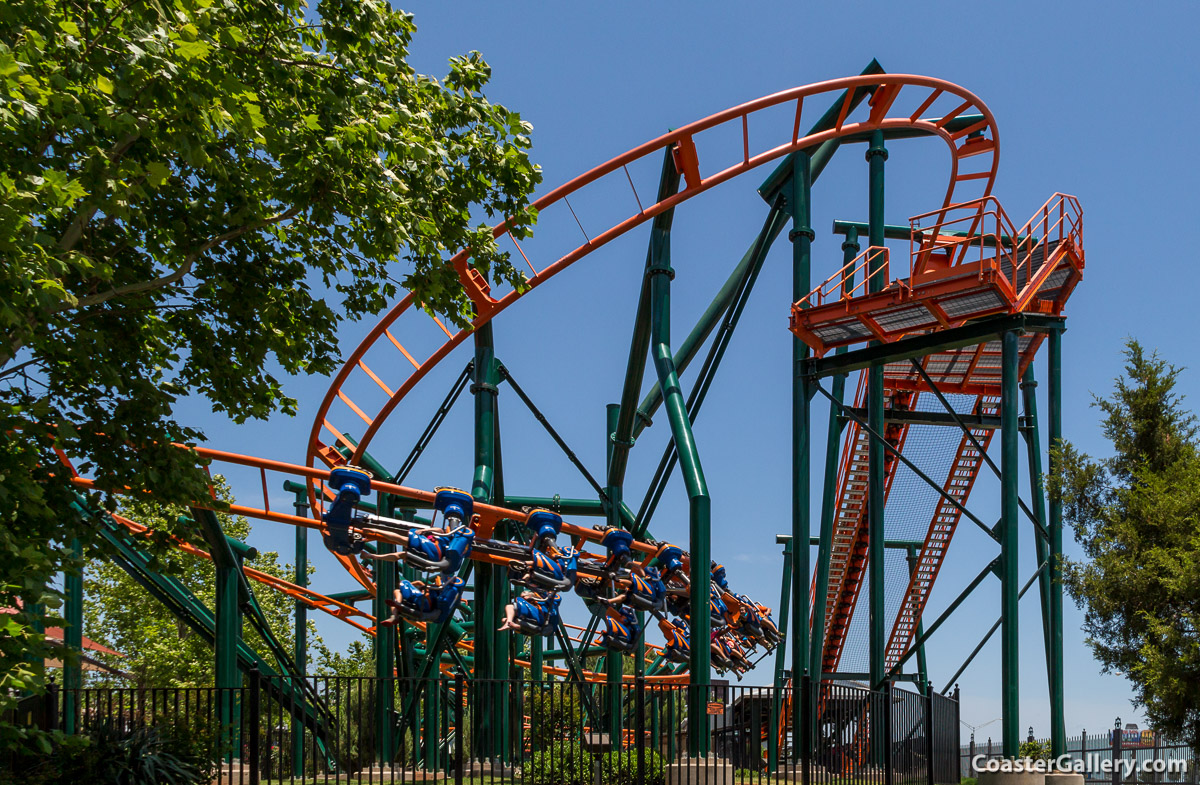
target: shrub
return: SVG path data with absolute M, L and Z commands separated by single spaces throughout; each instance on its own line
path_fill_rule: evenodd
M 977 785 L 977 778 L 973 777 L 967 777 L 961 779 L 960 785 Z
M 1036 760 L 1049 760 L 1051 757 L 1051 748 L 1048 741 L 1042 741 L 1032 740 L 1021 743 L 1019 750 L 1018 758 L 1028 758 Z
M 736 770 L 734 778 L 736 782 L 743 783 L 757 783 L 762 777 L 762 775 L 754 770 L 744 768 Z
M 579 739 L 582 732 L 582 712 L 576 687 L 568 684 L 558 684 L 551 687 L 533 684 L 526 694 L 527 706 L 526 713 L 529 717 L 530 727 L 529 738 L 535 749 L 543 747 L 553 741 L 568 739 Z
M 29 785 L 55 785 L 62 783 L 97 785 L 196 785 L 209 782 L 200 769 L 171 750 L 161 731 L 156 728 L 140 728 L 129 731 L 105 725 L 90 732 L 89 737 L 58 737 L 50 749 L 24 753 L 12 764 L 13 781 Z
M 523 773 L 525 785 L 590 785 L 593 777 L 593 757 L 574 741 L 558 740 L 550 743 L 544 748 L 533 753 L 530 760 Z
M 662 756 L 654 750 L 648 749 L 643 750 L 643 765 L 644 779 L 638 780 L 638 762 L 636 749 L 609 752 L 601 758 L 601 780 L 604 785 L 663 785 L 665 781 L 665 762 Z
M 210 782 L 216 777 L 218 764 L 222 757 L 222 740 L 222 736 L 208 718 L 201 713 L 170 716 L 156 726 L 161 734 L 163 750 L 196 769 L 199 782 Z M 229 740 L 225 740 L 225 746 L 229 745 Z

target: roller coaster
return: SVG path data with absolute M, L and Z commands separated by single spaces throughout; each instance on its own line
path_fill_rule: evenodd
M 501 291 L 479 274 L 464 251 L 448 260 L 475 309 L 470 327 L 454 331 L 409 293 L 350 352 L 316 411 L 304 459 L 293 463 L 194 446 L 212 473 L 261 477 L 262 501 L 239 499 L 227 507 L 234 514 L 296 527 L 296 580 L 285 582 L 243 565 L 253 549 L 223 536 L 209 500 L 197 501 L 191 518 L 210 547 L 176 546 L 216 564 L 219 590 L 214 610 L 155 569 L 144 548 L 145 524 L 79 505 L 113 543 L 119 564 L 217 648 L 217 686 L 236 685 L 248 667 L 291 676 L 287 700 L 305 727 L 321 728 L 322 710 L 305 682 L 304 620 L 308 611 L 324 612 L 374 637 L 378 675 L 426 676 L 455 670 L 476 679 L 503 679 L 516 669 L 577 684 L 635 679 L 696 685 L 687 711 L 702 716 L 712 669 L 742 675 L 758 653 L 775 652 L 775 686 L 799 679 L 883 682 L 916 656 L 919 672 L 906 676 L 925 685 L 924 643 L 990 573 L 1000 581 L 1005 747 L 1019 741 L 1016 602 L 1036 578 L 1040 588 L 1055 740 L 1062 739 L 1061 509 L 1045 497 L 1032 361 L 1044 342 L 1050 347 L 1049 443 L 1061 437 L 1060 357 L 1065 303 L 1083 272 L 1082 215 L 1076 199 L 1056 193 L 1018 228 L 992 194 L 999 162 L 999 133 L 988 107 L 969 91 L 938 78 L 886 73 L 874 61 L 862 74 L 782 91 L 678 128 L 588 171 L 538 199 L 540 243 L 523 245 L 500 224 L 492 232 L 530 268 L 525 289 Z M 710 499 L 693 426 L 773 242 L 789 224 L 793 274 L 792 525 L 786 544 L 778 626 L 769 607 L 734 591 L 710 552 Z M 619 403 L 608 406 L 607 464 L 600 480 L 588 470 L 496 355 L 491 322 L 551 278 L 645 224 L 649 243 Z M 698 322 L 679 344 L 671 342 L 671 239 L 674 211 L 696 196 L 764 166 L 770 171 L 757 189 L 768 208 L 762 227 Z M 524 497 L 505 494 L 497 400 L 503 387 L 527 407 L 595 492 L 592 498 Z M 812 286 L 811 189 L 837 150 L 856 144 L 868 147 L 869 220 L 835 222 L 843 253 L 838 270 Z M 899 227 L 883 222 L 886 144 L 909 139 L 940 140 L 950 156 L 942 204 Z M 474 459 L 469 490 L 408 488 L 404 482 L 462 392 L 474 398 Z M 963 517 L 985 530 L 1001 552 L 935 622 L 924 627 L 922 617 L 956 528 Z M 474 352 L 422 433 L 394 412 L 433 370 L 469 341 Z M 624 501 L 629 451 L 660 409 L 665 409 L 672 437 L 637 510 Z M 688 496 L 689 540 L 685 547 L 654 540 L 648 526 L 677 465 Z M 307 530 L 313 530 L 362 590 L 323 595 L 308 587 Z M 257 609 L 252 584 L 289 595 L 297 602 L 297 648 L 284 651 Z M 812 400 L 829 402 L 819 535 L 813 537 L 809 511 Z M 1002 481 L 1000 520 L 989 524 L 965 506 L 985 466 Z M 1020 589 L 1015 569 L 1020 516 L 1032 522 L 1039 571 Z M 398 471 L 384 466 L 368 451 L 385 434 L 389 441 L 417 437 Z M 239 639 L 243 613 L 269 641 L 276 662 L 265 662 Z M 558 603 L 570 591 L 592 612 L 584 627 L 564 623 Z M 775 702 L 779 744 L 801 720 L 802 706 Z M 1018 436 L 1025 438 L 1032 500 L 1018 498 Z M 596 226 L 584 208 L 590 193 L 602 193 L 612 217 Z M 281 485 L 296 499 L 291 509 L 271 509 L 269 489 Z M 665 646 L 644 641 L 647 614 L 663 629 Z M 688 395 L 678 380 L 708 345 Z M 391 697 L 379 696 L 380 734 L 389 733 Z M 690 753 L 708 750 L 701 723 L 692 723 Z M 641 386 L 648 359 L 658 382 L 643 396 Z M 81 489 L 95 484 L 61 455 Z M 860 374 L 852 404 L 845 404 L 847 378 Z M 999 466 L 987 453 L 998 430 L 1001 443 Z M 598 721 L 620 732 L 619 710 Z M 866 651 L 866 667 L 856 671 L 848 660 Z M 480 700 L 502 703 L 506 697 L 480 690 Z

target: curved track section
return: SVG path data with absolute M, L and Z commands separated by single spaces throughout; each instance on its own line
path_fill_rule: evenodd
M 450 260 L 478 314 L 470 327 L 452 333 L 440 319 L 426 314 L 410 293 L 379 322 L 352 353 L 334 379 L 314 419 L 308 447 L 308 466 L 358 463 L 394 409 L 424 376 L 475 330 L 558 273 L 604 245 L 671 208 L 736 177 L 794 152 L 829 141 L 861 138 L 875 130 L 909 131 L 941 138 L 950 151 L 950 175 L 942 208 L 990 193 L 998 165 L 998 131 L 989 109 L 971 92 L 943 80 L 913 75 L 868 75 L 831 80 L 780 92 L 727 110 L 664 135 L 592 169 L 535 201 L 541 226 L 552 220 L 575 223 L 584 242 L 576 246 L 527 252 L 501 223 L 492 230 L 497 238 L 507 237 L 532 272 L 527 289 L 496 297 L 462 251 Z M 630 212 L 600 231 L 590 231 L 569 200 L 583 201 L 588 190 L 618 181 L 628 181 Z M 656 193 L 649 182 L 639 191 L 630 172 L 648 161 L 653 162 L 669 147 L 687 187 L 660 202 L 643 202 L 644 195 Z M 841 112 L 832 130 L 801 136 L 805 104 L 845 91 Z M 781 107 L 794 108 L 791 133 L 768 139 L 756 129 Z M 375 407 L 351 397 L 351 376 L 361 374 L 384 399 Z M 444 336 L 427 355 L 414 350 L 421 340 L 414 336 L 432 328 Z M 851 96 L 859 87 L 873 90 L 870 103 L 851 113 Z M 945 129 L 956 117 L 980 114 L 980 121 L 952 132 Z M 372 367 L 401 370 L 399 376 L 384 380 Z M 721 149 L 720 142 L 741 137 L 735 150 Z M 356 443 L 343 434 L 360 433 Z M 318 503 L 315 488 L 310 502 Z

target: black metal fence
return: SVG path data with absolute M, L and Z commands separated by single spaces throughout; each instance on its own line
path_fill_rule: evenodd
M 940 785 L 959 782 L 958 702 L 936 694 L 925 695 L 894 685 L 875 691 L 844 683 L 802 681 L 795 690 L 717 684 L 704 688 L 645 679 L 615 684 L 572 681 L 484 680 L 449 674 L 430 679 L 313 677 L 301 688 L 282 677 L 253 675 L 238 689 L 111 689 L 56 690 L 46 699 L 48 721 L 70 732 L 90 734 L 155 727 L 175 739 L 183 737 L 211 764 L 211 779 L 217 783 L 401 783 L 440 780 L 457 783 L 526 783 L 530 785 L 745 784 L 784 780 L 812 785 L 841 785 L 849 778 L 864 785 Z M 703 731 L 692 737 L 690 725 L 703 722 Z
M 1088 733 L 1085 729 L 1080 735 L 1066 737 L 1066 754 L 1072 763 L 1081 769 L 1087 783 L 1117 785 L 1124 783 L 1196 785 L 1200 782 L 1199 762 L 1194 751 L 1185 743 L 1168 740 L 1155 732 L 1116 728 L 1098 733 Z M 977 777 L 977 768 L 990 760 L 1003 759 L 1000 743 L 989 738 L 979 743 L 973 738 L 960 748 L 960 772 L 962 777 Z M 1036 739 L 1031 731 L 1028 741 L 1036 741 L 1049 750 L 1049 739 Z

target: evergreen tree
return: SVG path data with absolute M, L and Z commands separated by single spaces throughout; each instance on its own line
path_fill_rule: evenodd
M 1135 688 L 1135 703 L 1143 707 L 1152 726 L 1200 749 L 1200 454 L 1197 449 L 1196 417 L 1186 409 L 1176 387 L 1182 369 L 1145 350 L 1134 340 L 1127 342 L 1125 369 L 1108 398 L 1095 397 L 1094 405 L 1104 413 L 1103 430 L 1114 451 L 1109 458 L 1095 459 L 1064 442 L 1053 452 L 1060 472 L 1051 479 L 1051 490 L 1062 498 L 1064 513 L 1088 559 L 1065 562 L 1065 585 L 1085 613 L 1084 630 L 1093 653 L 1106 671 L 1124 673 Z

